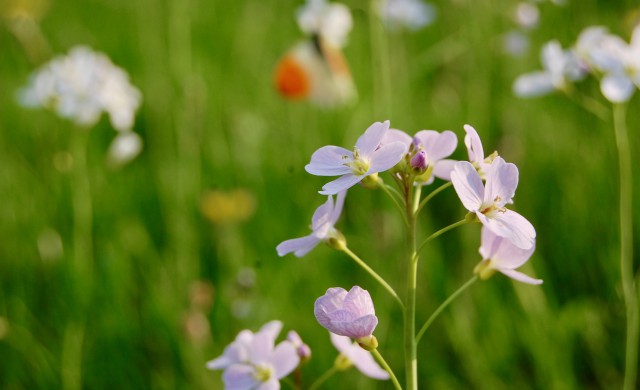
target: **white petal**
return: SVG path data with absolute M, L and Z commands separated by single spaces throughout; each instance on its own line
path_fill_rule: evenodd
M 400 142 L 393 142 L 395 143 L 388 144 L 381 147 L 373 153 L 371 157 L 369 173 L 383 172 L 395 166 L 404 156 L 407 152 L 407 146 Z
M 335 206 L 333 210 L 329 219 L 331 224 L 331 225 L 335 225 L 341 214 L 343 207 L 347 191 L 346 190 L 338 193 L 337 196 Z
M 384 380 L 389 379 L 389 374 L 376 363 L 370 352 L 366 351 L 355 343 L 352 343 L 348 337 L 336 335 L 332 333 L 330 333 L 331 340 L 334 346 L 352 362 L 357 369 L 367 376 L 376 379 Z
M 378 122 L 374 123 L 366 130 L 364 134 L 360 136 L 356 143 L 356 147 L 360 152 L 361 156 L 369 156 L 377 149 L 381 142 L 385 134 L 389 127 L 389 121 L 382 122 L 384 123 Z
M 453 171 L 454 165 L 459 161 L 446 159 L 445 160 L 441 160 L 437 162 L 435 166 L 434 165 L 433 175 L 441 179 L 449 181 L 451 180 L 451 172 Z
M 518 281 L 529 284 L 535 285 L 539 285 L 543 283 L 543 280 L 539 279 L 535 279 L 522 273 L 518 271 L 507 269 L 498 269 L 498 271 L 511 278 Z
M 512 199 L 518 184 L 518 169 L 514 164 L 505 162 L 501 157 L 496 157 L 490 166 L 486 176 L 484 201 L 487 205 L 495 202 L 498 207 L 501 207 L 508 203 L 512 203 Z
M 260 383 L 254 378 L 254 368 L 248 365 L 241 364 L 237 364 L 231 366 L 224 371 L 222 378 L 225 384 L 225 390 L 250 390 Z
M 423 130 L 416 133 L 416 137 L 420 140 L 424 148 L 427 153 L 427 157 L 431 162 L 435 162 L 451 155 L 455 150 L 457 146 L 457 136 L 451 131 L 444 131 L 441 133 L 431 130 Z
M 602 94 L 611 102 L 616 103 L 622 103 L 628 101 L 633 94 L 636 87 L 635 86 L 630 78 L 623 74 L 607 74 L 602 78 L 600 86 Z
M 305 170 L 309 173 L 320 176 L 336 176 L 345 174 L 351 172 L 351 168 L 344 165 L 345 160 L 350 161 L 353 159 L 353 154 L 346 149 L 335 146 L 324 146 L 313 153 L 310 163 L 305 166 Z
M 492 216 L 492 218 L 488 218 L 482 214 L 478 213 L 478 217 L 482 223 L 496 234 L 508 239 L 515 245 L 523 249 L 529 249 L 534 246 L 536 233 L 534 228 L 529 221 L 519 214 L 511 210 L 506 210 L 503 212 L 499 212 Z
M 482 231 L 482 243 L 480 252 L 484 259 L 490 259 L 493 267 L 497 269 L 515 269 L 527 262 L 535 250 L 535 243 L 530 249 L 523 249 L 516 246 L 508 239 L 497 235 L 487 228 L 483 226 Z
M 533 72 L 519 76 L 515 81 L 513 85 L 513 91 L 516 96 L 523 98 L 538 97 L 553 91 L 555 88 L 552 82 L 551 76 L 546 72 Z
M 481 179 L 475 168 L 469 163 L 465 161 L 461 161 L 454 164 L 454 168 L 451 174 L 451 180 L 458 195 L 465 208 L 470 211 L 475 211 L 481 206 L 484 196 L 484 187 Z
M 314 248 L 321 240 L 313 235 L 287 240 L 279 244 L 276 248 L 277 252 L 279 256 L 284 256 L 289 253 L 293 252 L 295 256 L 300 258 L 304 256 Z
M 337 193 L 348 189 L 354 185 L 362 180 L 366 176 L 357 176 L 351 173 L 343 176 L 339 178 L 324 185 L 322 189 L 323 190 L 318 192 L 323 195 L 332 195 Z
M 403 131 L 396 129 L 388 129 L 383 138 L 381 144 L 384 145 L 394 142 L 401 142 L 408 147 L 412 142 L 412 137 L 407 134 Z
M 332 214 L 334 207 L 333 197 L 329 196 L 326 202 L 317 208 L 312 218 L 312 222 L 311 226 L 315 233 L 321 226 L 330 223 Z
M 467 124 L 463 126 L 466 133 L 464 140 L 468 153 L 469 157 L 469 161 L 473 163 L 481 163 L 484 159 L 484 152 L 482 144 L 479 136 L 476 129 Z
M 295 347 L 291 342 L 283 341 L 275 348 L 270 358 L 270 362 L 274 369 L 275 375 L 278 379 L 285 377 L 297 367 L 299 363 L 299 357 Z

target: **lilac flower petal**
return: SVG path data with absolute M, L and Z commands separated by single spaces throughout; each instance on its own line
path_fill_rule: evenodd
M 528 220 L 514 211 L 509 210 L 497 213 L 490 218 L 478 212 L 476 214 L 483 225 L 492 230 L 495 234 L 508 239 L 515 245 L 523 249 L 529 249 L 534 245 L 536 233 L 534 228 Z
M 251 363 L 258 364 L 268 362 L 270 357 L 273 352 L 275 340 L 270 333 L 262 333 L 258 332 L 255 336 L 251 344 L 249 351 L 249 360 Z
M 264 382 L 258 385 L 255 389 L 256 390 L 278 390 L 281 388 L 279 380 L 274 377 L 272 377 L 266 382 Z
M 341 288 L 329 288 L 325 294 L 317 299 L 314 304 L 314 313 L 319 323 L 325 328 L 331 325 L 331 319 L 328 314 L 340 309 L 345 296 L 347 295 L 347 291 Z
M 365 375 L 372 378 L 383 380 L 389 379 L 388 373 L 377 364 L 372 357 L 371 353 L 359 347 L 356 343 L 352 343 L 348 337 L 337 335 L 330 333 L 331 341 L 338 351 L 344 355 L 353 363 L 355 367 Z
M 543 280 L 539 279 L 535 279 L 518 271 L 513 270 L 509 269 L 497 269 L 498 271 L 511 278 L 518 281 L 529 284 L 534 285 L 539 285 L 543 283 Z
M 511 202 L 518 184 L 518 169 L 514 164 L 506 163 L 501 157 L 497 157 L 490 166 L 488 173 L 487 171 L 484 199 L 485 204 L 495 203 L 497 207 L 502 207 L 506 204 Z
M 370 165 L 369 173 L 383 172 L 391 168 L 401 161 L 404 156 L 407 152 L 407 146 L 400 142 L 394 142 L 381 147 L 372 154 Z
M 294 370 L 298 365 L 300 360 L 295 347 L 291 342 L 284 341 L 277 345 L 269 360 L 274 369 L 275 378 L 280 379 L 286 376 Z
M 345 160 L 344 156 L 347 156 L 349 160 L 353 159 L 353 153 L 350 151 L 341 147 L 333 146 L 324 146 L 313 153 L 310 163 L 305 166 L 306 171 L 311 174 L 321 176 L 334 176 L 346 174 L 352 171 L 350 167 L 344 165 Z
M 607 74 L 602 78 L 600 86 L 602 94 L 611 102 L 616 103 L 622 103 L 628 101 L 633 94 L 636 87 L 635 86 L 630 78 L 623 74 Z
M 516 246 L 508 239 L 497 235 L 487 228 L 483 226 L 481 236 L 481 245 L 480 252 L 484 259 L 490 259 L 492 266 L 497 269 L 514 269 L 519 267 L 525 263 L 531 256 L 535 250 L 535 244 L 529 249 L 523 249 Z
M 228 357 L 224 355 L 221 356 L 206 363 L 206 365 L 207 369 L 212 370 L 216 370 L 223 369 L 235 363 L 238 363 L 235 360 Z
M 276 248 L 278 255 L 282 257 L 289 253 L 293 252 L 295 256 L 300 258 L 305 256 L 308 253 L 320 243 L 320 239 L 313 235 L 309 235 L 303 237 L 291 239 L 285 241 L 279 244 Z
M 276 339 L 281 331 L 283 326 L 282 322 L 278 320 L 273 320 L 263 325 L 260 329 L 258 333 L 261 334 L 267 334 L 274 344 Z
M 451 173 L 451 180 L 458 195 L 465 208 L 470 211 L 476 211 L 481 206 L 484 196 L 484 187 L 481 179 L 475 168 L 469 163 L 465 161 L 460 161 L 455 164 L 452 172 Z
M 349 337 L 355 339 L 368 336 L 372 334 L 378 323 L 378 318 L 374 315 L 368 315 L 355 319 L 348 319 L 345 321 L 341 321 L 337 318 L 332 316 L 332 326 L 329 330 L 333 333 Z M 334 312 L 335 314 L 339 312 Z
M 260 383 L 254 378 L 254 369 L 252 366 L 241 364 L 235 364 L 225 370 L 222 376 L 223 381 L 225 384 L 225 390 L 250 390 Z
M 340 216 L 342 211 L 347 191 L 345 190 L 346 191 L 342 191 L 338 192 L 336 199 L 335 205 L 331 214 L 329 218 L 329 223 L 333 225 L 336 223 Z
M 416 133 L 416 137 L 419 138 L 431 162 L 438 161 L 451 155 L 455 150 L 457 146 L 457 139 L 456 134 L 448 130 L 441 133 L 431 130 L 423 130 Z
M 433 174 L 434 176 L 444 180 L 451 181 L 451 173 L 454 167 L 454 164 L 458 162 L 457 160 L 453 160 L 445 159 L 446 160 L 441 160 L 436 163 L 434 167 Z
M 375 309 L 369 292 L 365 290 L 358 286 L 353 286 L 344 298 L 344 306 L 349 310 L 353 312 L 358 316 L 361 316 L 369 314 L 375 314 Z
M 388 121 L 382 122 L 384 123 L 378 122 L 374 123 L 366 130 L 364 134 L 360 136 L 356 143 L 355 147 L 360 151 L 361 156 L 369 156 L 377 149 L 381 142 L 386 132 L 389 128 L 390 122 Z
M 317 208 L 312 218 L 312 230 L 316 231 L 323 225 L 331 222 L 331 217 L 334 207 L 333 197 L 329 196 L 326 202 Z
M 408 147 L 412 142 L 412 137 L 403 131 L 396 129 L 389 129 L 385 134 L 381 143 L 383 145 L 389 144 L 393 142 L 401 142 Z
M 323 195 L 333 195 L 346 190 L 362 180 L 366 176 L 357 176 L 351 173 L 349 173 L 342 176 L 324 185 L 319 193 Z
M 473 163 L 481 163 L 484 159 L 484 152 L 482 144 L 476 129 L 469 125 L 464 125 L 464 129 L 466 133 L 464 140 L 465 144 L 467 148 L 469 157 L 469 161 Z
M 555 90 L 550 74 L 543 71 L 538 71 L 520 75 L 515 81 L 512 88 L 515 95 L 521 98 L 531 98 L 545 95 Z

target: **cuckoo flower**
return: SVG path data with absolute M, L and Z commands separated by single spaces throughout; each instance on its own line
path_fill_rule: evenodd
M 483 259 L 476 267 L 474 271 L 482 279 L 488 279 L 496 270 L 513 279 L 524 283 L 536 285 L 542 284 L 542 280 L 532 278 L 515 270 L 528 261 L 535 249 L 535 245 L 528 249 L 521 249 L 514 245 L 509 240 L 497 235 L 487 228 L 483 226 L 482 231 L 481 246 L 479 251 Z
M 421 0 L 383 0 L 378 3 L 378 12 L 385 25 L 391 30 L 399 30 L 405 28 L 409 30 L 416 31 L 432 23 L 436 17 L 436 11 L 434 6 Z
M 311 357 L 311 350 L 309 346 L 305 344 L 297 332 L 292 330 L 287 335 L 287 340 L 293 344 L 299 357 L 301 361 L 308 361 Z
M 293 252 L 295 256 L 302 257 L 312 250 L 318 243 L 332 239 L 344 242 L 344 237 L 334 226 L 340 216 L 346 194 L 346 190 L 338 193 L 334 206 L 333 197 L 329 196 L 326 202 L 317 208 L 313 216 L 311 225 L 312 233 L 308 236 L 287 240 L 279 244 L 276 248 L 279 256 L 283 256 L 289 253 Z
M 353 365 L 361 372 L 365 375 L 374 379 L 385 380 L 389 379 L 389 374 L 376 363 L 370 352 L 363 349 L 356 343 L 352 342 L 348 337 L 330 333 L 332 343 L 340 353 L 340 355 L 336 362 L 341 368 Z
M 244 330 L 239 333 L 234 341 L 226 347 L 222 356 L 212 360 L 207 363 L 207 368 L 212 370 L 225 369 L 234 364 L 239 364 L 249 362 L 250 351 L 256 337 L 266 337 L 273 343 L 276 339 L 282 328 L 282 322 L 276 320 L 269 322 L 262 326 L 260 330 L 255 334 L 249 330 Z
M 341 176 L 341 177 L 324 185 L 321 194 L 330 195 L 346 190 L 371 175 L 370 180 L 376 180 L 377 173 L 390 169 L 402 159 L 407 150 L 407 146 L 399 141 L 380 145 L 389 127 L 389 120 L 383 123 L 377 122 L 370 126 L 357 141 L 353 152 L 338 146 L 326 146 L 319 149 L 312 155 L 310 163 L 304 169 L 313 175 L 324 176 Z
M 276 346 L 273 339 L 265 334 L 257 334 L 252 343 L 248 360 L 245 364 L 234 364 L 226 368 L 222 376 L 226 390 L 276 390 L 280 389 L 280 385 L 279 380 L 293 371 L 299 365 L 299 357 L 293 344 L 288 341 L 283 341 Z
M 473 166 L 478 172 L 482 179 L 484 179 L 488 168 L 491 164 L 493 160 L 497 155 L 497 152 L 494 152 L 485 158 L 483 146 L 477 131 L 471 125 L 464 125 L 464 129 L 466 133 L 464 140 L 469 156 L 469 160 Z
M 470 163 L 462 161 L 455 164 L 451 177 L 452 182 L 457 193 L 464 206 L 471 212 L 475 213 L 479 221 L 485 226 L 499 236 L 506 238 L 519 248 L 526 249 L 533 247 L 536 235 L 535 230 L 529 221 L 519 214 L 504 207 L 507 203 L 511 203 L 518 183 L 518 168 L 513 164 L 507 163 L 500 157 L 496 157 L 488 169 L 486 176 L 486 184 L 484 185 L 477 171 Z
M 368 292 L 358 286 L 353 286 L 349 292 L 341 288 L 329 288 L 325 295 L 317 299 L 314 305 L 314 313 L 319 323 L 331 332 L 340 335 L 349 337 L 355 339 L 360 342 L 370 339 L 375 328 L 378 322 L 372 300 Z

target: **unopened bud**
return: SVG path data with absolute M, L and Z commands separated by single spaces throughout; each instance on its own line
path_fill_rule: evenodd
M 420 150 L 410 159 L 410 164 L 415 173 L 421 173 L 426 170 L 428 166 L 427 155 L 426 151 L 422 150 Z

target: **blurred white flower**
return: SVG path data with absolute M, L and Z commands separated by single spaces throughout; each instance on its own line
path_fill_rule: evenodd
M 513 90 L 516 95 L 520 97 L 534 97 L 543 95 L 555 90 L 565 90 L 570 83 L 582 79 L 585 75 L 585 70 L 580 61 L 573 50 L 563 50 L 559 42 L 554 39 L 543 46 L 541 53 L 541 60 L 544 70 L 530 73 L 519 76 L 515 81 L 513 86 Z
M 136 132 L 126 131 L 118 134 L 111 144 L 108 150 L 107 155 L 108 162 L 114 167 L 118 167 L 128 163 L 136 157 L 141 152 L 143 145 L 142 139 Z
M 640 24 L 633 31 L 629 45 L 621 38 L 608 32 L 606 28 L 598 26 L 586 28 L 580 35 L 576 44 L 576 51 L 589 69 L 595 74 L 601 76 L 600 83 L 601 91 L 608 100 L 614 103 L 620 103 L 628 101 L 633 94 L 636 88 L 640 88 Z
M 413 31 L 418 30 L 432 23 L 436 19 L 437 13 L 435 7 L 421 0 L 383 0 L 378 3 L 378 10 L 380 17 L 389 29 L 394 30 L 405 28 Z
M 19 91 L 19 102 L 28 107 L 44 107 L 56 111 L 58 115 L 71 120 L 80 126 L 91 127 L 98 121 L 103 111 L 107 112 L 114 128 L 119 131 L 132 130 L 135 113 L 141 102 L 141 95 L 138 89 L 131 85 L 126 72 L 112 63 L 108 57 L 85 46 L 78 46 L 71 49 L 68 55 L 56 57 L 36 71 L 31 77 L 29 85 Z
M 530 44 L 529 39 L 526 34 L 518 30 L 512 30 L 503 35 L 502 40 L 502 46 L 505 53 L 515 57 L 520 57 L 526 53 L 529 48 Z
M 534 4 L 527 2 L 521 2 L 516 6 L 514 14 L 514 19 L 517 24 L 521 27 L 527 29 L 532 29 L 538 26 L 539 18 L 539 11 L 538 7 Z
M 347 40 L 347 36 L 352 29 L 353 23 L 351 13 L 348 7 L 340 3 L 328 3 L 324 0 L 307 0 L 307 2 L 297 10 L 296 17 L 299 26 L 302 31 L 310 35 L 318 35 L 331 44 L 337 47 L 344 47 Z

